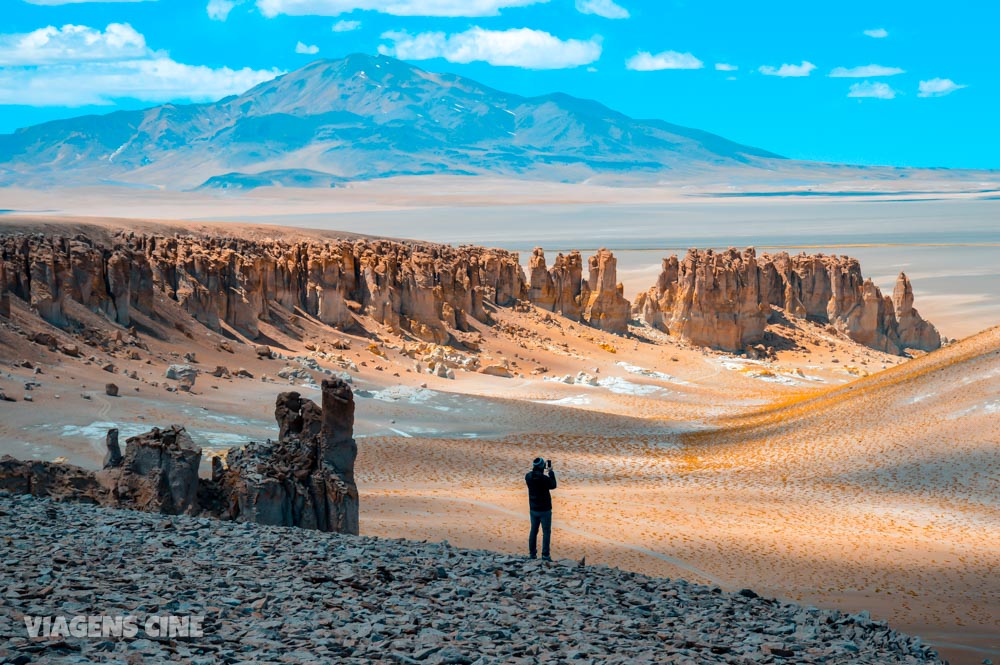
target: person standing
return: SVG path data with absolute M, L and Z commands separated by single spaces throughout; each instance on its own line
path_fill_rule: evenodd
M 557 488 L 557 481 L 550 461 L 537 456 L 532 463 L 532 470 L 526 474 L 525 479 L 528 488 L 530 517 L 529 552 L 531 560 L 537 558 L 537 537 L 540 526 L 542 530 L 542 560 L 551 561 L 550 548 L 552 513 L 552 504 L 550 490 Z

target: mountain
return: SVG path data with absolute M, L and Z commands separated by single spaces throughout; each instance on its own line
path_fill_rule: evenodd
M 768 167 L 780 156 L 708 133 L 658 120 L 635 120 L 593 101 L 558 93 L 531 98 L 498 91 L 461 76 L 428 72 L 390 57 L 355 54 L 339 60 L 322 60 L 259 85 L 241 95 L 206 104 L 168 104 L 144 110 L 116 112 L 49 122 L 0 136 L 0 185 L 43 185 L 111 183 L 184 189 L 197 187 L 244 188 L 266 185 L 331 187 L 348 180 L 422 174 L 484 174 L 576 182 L 595 176 L 669 175 L 682 178 L 729 167 Z

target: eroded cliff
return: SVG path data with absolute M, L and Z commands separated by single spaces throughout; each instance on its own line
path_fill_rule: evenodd
M 754 250 L 690 250 L 684 258 L 666 257 L 656 285 L 637 296 L 634 305 L 625 299 L 613 252 L 601 248 L 585 262 L 579 251 L 557 255 L 549 268 L 542 248 L 535 248 L 528 262 L 529 283 L 514 252 L 473 246 L 450 246 L 374 239 L 302 240 L 117 232 L 100 242 L 84 235 L 13 234 L 0 238 L 0 316 L 10 316 L 10 297 L 20 298 L 48 322 L 63 328 L 73 324 L 71 300 L 125 327 L 139 314 L 156 317 L 159 298 L 169 298 L 200 323 L 217 332 L 227 326 L 252 340 L 259 335 L 259 324 L 277 310 L 310 316 L 340 330 L 372 322 L 430 343 L 475 346 L 474 322 L 491 325 L 490 308 L 512 306 L 525 299 L 540 308 L 610 333 L 627 334 L 630 321 L 636 319 L 699 345 L 739 352 L 762 341 L 773 308 L 781 308 L 787 316 L 827 323 L 860 344 L 891 353 L 938 348 L 942 341 L 936 329 L 913 308 L 913 290 L 903 273 L 891 298 L 863 276 L 858 261 L 845 256 L 769 254 L 758 256 Z
M 686 339 L 693 343 L 729 351 L 740 351 L 763 340 L 766 325 L 773 307 L 781 308 L 787 316 L 826 322 L 858 343 L 897 355 L 907 349 L 932 350 L 941 346 L 941 339 L 936 329 L 914 309 L 912 288 L 905 274 L 900 273 L 893 297 L 886 297 L 871 280 L 864 278 L 858 260 L 846 256 L 777 254 L 757 256 L 752 247 L 741 252 L 733 248 L 722 252 L 691 249 L 681 261 L 675 255 L 665 259 L 656 285 L 638 296 L 632 310 L 633 316 L 653 326 Z
M 469 319 L 489 323 L 488 305 L 508 306 L 526 297 L 526 283 L 515 253 L 469 246 L 457 248 L 379 240 L 302 241 L 255 240 L 227 237 L 162 236 L 121 232 L 107 245 L 82 236 L 14 235 L 0 239 L 6 273 L 4 284 L 47 321 L 61 327 L 71 323 L 65 300 L 71 299 L 127 327 L 135 311 L 154 315 L 156 292 L 177 302 L 198 321 L 216 331 L 226 324 L 252 339 L 258 335 L 258 321 L 266 319 L 272 306 L 300 311 L 336 328 L 348 328 L 362 315 L 397 331 L 406 331 L 423 340 L 444 345 L 469 330 Z

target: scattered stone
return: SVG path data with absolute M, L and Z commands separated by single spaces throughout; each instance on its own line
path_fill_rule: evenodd
M 44 346 L 55 348 L 57 344 L 57 338 L 52 334 L 45 332 L 35 332 L 31 339 L 35 343 Z
M 478 372 L 489 375 L 506 378 L 512 378 L 512 374 L 507 366 L 500 364 L 490 364 L 482 367 Z
M 199 371 L 195 368 L 189 365 L 174 364 L 169 366 L 166 372 L 166 378 L 178 381 L 178 389 L 186 391 L 190 391 L 193 387 Z
M 117 397 L 119 393 L 119 389 L 117 385 L 113 383 L 108 383 L 105 387 L 105 392 L 107 396 Z
M 213 662 L 474 663 L 688 663 L 706 665 L 745 663 L 820 663 L 862 665 L 941 665 L 941 659 L 917 638 L 898 633 L 880 622 L 860 623 L 840 612 L 721 592 L 685 581 L 649 577 L 602 565 L 580 566 L 574 559 L 547 563 L 501 553 L 453 548 L 446 544 L 355 536 L 197 518 L 119 511 L 0 492 L 0 542 L 6 542 L 3 552 L 6 595 L 0 598 L 0 624 L 8 627 L 1 648 L 5 662 L 45 662 L 57 665 L 96 662 Z M 203 638 L 102 640 L 67 636 L 45 641 L 27 639 L 22 615 L 86 614 L 91 603 L 141 616 L 168 614 L 205 617 Z M 60 465 L 63 475 L 73 468 Z

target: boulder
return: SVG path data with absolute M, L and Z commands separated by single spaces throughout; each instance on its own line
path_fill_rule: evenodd
M 505 378 L 512 378 L 512 375 L 508 367 L 502 364 L 490 364 L 482 367 L 479 371 L 481 373 L 493 376 Z
M 179 382 L 179 387 L 184 390 L 190 390 L 194 385 L 199 371 L 190 365 L 178 364 L 173 364 L 168 367 L 165 375 L 167 379 L 175 380 Z
M 113 383 L 107 383 L 105 387 L 105 391 L 107 396 L 117 397 L 119 393 L 119 389 L 117 385 Z
M 58 343 L 56 336 L 47 332 L 41 331 L 33 334 L 31 338 L 34 343 L 52 348 L 56 348 Z

